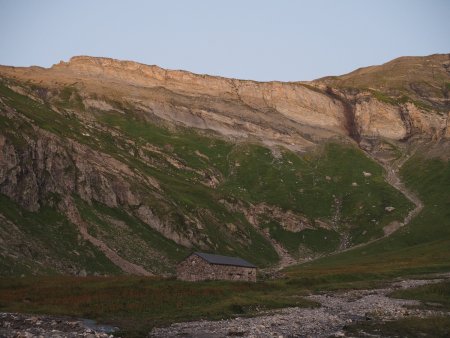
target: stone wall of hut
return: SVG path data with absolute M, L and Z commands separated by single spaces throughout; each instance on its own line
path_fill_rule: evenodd
M 256 282 L 256 268 L 211 264 L 196 255 L 191 255 L 177 266 L 177 278 L 181 280 L 190 281 L 213 280 L 224 280 L 247 281 Z

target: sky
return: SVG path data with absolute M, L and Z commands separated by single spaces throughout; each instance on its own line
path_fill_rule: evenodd
M 450 0 L 300 0 L 296 1 L 282 0 L 274 1 L 256 0 L 178 0 L 153 1 L 113 0 L 0 0 L 0 64 L 19 66 L 37 65 L 47 67 L 76 55 L 102 56 L 153 64 L 170 69 L 182 69 L 198 73 L 264 81 L 271 80 L 289 81 L 310 80 L 329 75 L 340 75 L 361 67 L 383 63 L 400 56 L 450 53 Z

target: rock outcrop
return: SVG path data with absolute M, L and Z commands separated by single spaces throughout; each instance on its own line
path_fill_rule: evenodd
M 279 144 L 299 150 L 304 150 L 322 140 L 332 137 L 349 135 L 348 118 L 344 104 L 333 96 L 328 95 L 323 80 L 309 83 L 259 82 L 193 74 L 189 72 L 167 70 L 134 62 L 84 56 L 78 56 L 47 69 L 37 67 L 25 68 L 1 67 L 0 74 L 5 77 L 29 81 L 49 90 L 73 85 L 82 97 L 87 105 L 94 109 L 111 110 L 111 101 L 139 110 L 144 118 L 150 119 L 154 116 L 173 122 L 196 128 L 213 130 L 224 135 L 240 138 L 256 138 L 268 144 Z M 339 87 L 338 96 L 350 100 L 354 113 L 352 122 L 363 137 L 383 137 L 394 140 L 404 139 L 413 125 L 415 131 L 427 137 L 448 137 L 447 113 L 437 114 L 426 110 L 409 101 L 404 103 L 384 102 L 364 89 L 357 89 L 356 95 Z M 444 101 L 443 109 L 448 108 Z
M 266 182 L 250 182 L 253 186 L 232 186 L 238 182 L 246 184 L 251 180 L 230 180 L 240 166 L 234 151 L 248 156 L 247 150 L 235 149 L 240 144 L 263 145 L 271 156 L 266 155 L 259 149 L 253 148 L 255 159 L 264 158 L 283 169 L 276 172 L 286 176 L 294 187 L 289 193 L 294 197 L 310 180 L 299 171 L 293 179 L 289 173 L 305 169 L 300 163 L 282 162 L 286 148 L 296 154 L 319 150 L 322 144 L 329 141 L 364 146 L 376 143 L 381 148 L 384 141 L 402 144 L 424 139 L 435 144 L 447 143 L 450 133 L 448 99 L 435 93 L 432 99 L 422 103 L 423 96 L 400 98 L 391 92 L 384 94 L 378 88 L 348 87 L 333 79 L 323 79 L 307 83 L 259 82 L 196 74 L 106 58 L 78 56 L 49 68 L 34 67 L 24 68 L 0 66 L 0 193 L 28 212 L 37 214 L 49 208 L 62 214 L 78 231 L 77 245 L 87 242 L 102 252 L 104 256 L 127 273 L 148 274 L 169 271 L 168 267 L 193 247 L 259 259 L 265 265 L 287 252 L 271 235 L 267 227 L 269 220 L 282 241 L 291 233 L 306 248 L 310 238 L 300 233 L 319 231 L 340 236 L 339 224 L 330 220 L 332 198 L 324 198 L 323 214 L 303 215 L 303 210 L 258 200 L 246 191 Z M 0 259 L 18 259 L 21 243 L 4 240 L 9 228 L 16 227 L 14 232 L 21 241 L 27 237 L 26 230 L 20 228 L 20 219 L 11 219 L 0 209 L 0 240 L 15 248 L 2 250 Z M 77 256 L 82 255 L 78 246 L 67 260 L 72 262 L 70 267 L 57 265 L 57 270 L 65 272 L 85 271 Z M 317 202 L 327 194 L 322 194 L 314 178 L 301 200 Z M 45 257 L 37 261 L 41 266 L 48 260 L 52 249 L 43 243 L 33 247 Z M 31 269 L 33 252 L 27 252 L 27 269 Z M 267 173 L 270 183 L 279 184 L 272 173 Z M 83 259 L 90 257 L 94 249 L 89 246 Z M 311 249 L 298 250 L 290 243 L 298 256 Z M 432 57 L 435 62 L 446 62 L 443 56 Z M 327 172 L 323 176 L 332 185 L 331 173 Z M 269 258 L 259 255 L 254 252 L 264 252 Z M 354 190 L 362 184 L 354 181 Z M 226 180 L 234 181 L 226 187 Z M 354 225 L 345 223 L 346 229 Z M 244 170 L 243 175 L 253 175 Z

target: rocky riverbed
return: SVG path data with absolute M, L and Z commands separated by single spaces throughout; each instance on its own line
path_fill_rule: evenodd
M 424 310 L 412 308 L 412 306 L 419 305 L 419 301 L 394 299 L 386 296 L 395 289 L 414 287 L 430 283 L 436 283 L 443 279 L 434 279 L 432 280 L 409 280 L 397 282 L 385 288 L 369 290 L 355 290 L 344 292 L 329 292 L 306 297 L 321 304 L 319 308 L 288 308 L 277 311 L 267 312 L 261 316 L 250 318 L 239 318 L 217 321 L 201 321 L 181 323 L 177 323 L 165 328 L 155 328 L 150 332 L 149 337 L 189 337 L 208 338 L 231 337 L 275 337 L 279 338 L 290 337 L 346 337 L 345 327 L 364 320 L 393 320 L 411 316 L 418 317 L 425 317 L 433 315 L 450 316 L 448 312 Z
M 114 336 L 111 333 L 116 329 L 112 327 L 99 325 L 90 320 L 65 318 L 61 317 L 34 315 L 29 315 L 13 313 L 0 313 L 0 338 L 30 338 L 34 337 L 45 338 L 60 338 L 64 337 L 77 338 L 83 337 L 88 338 L 111 338 Z
M 149 337 L 206 338 L 233 337 L 275 337 L 279 338 L 296 337 L 347 337 L 345 328 L 362 321 L 372 320 L 383 321 L 411 317 L 450 316 L 450 312 L 431 310 L 415 307 L 421 303 L 413 300 L 403 300 L 387 297 L 393 290 L 411 288 L 440 281 L 450 278 L 449 274 L 430 279 L 397 281 L 383 288 L 364 290 L 354 290 L 342 292 L 328 292 L 307 296 L 311 300 L 315 301 L 321 305 L 315 308 L 287 308 L 275 311 L 269 311 L 252 318 L 238 318 L 216 321 L 199 321 L 176 323 L 164 328 L 155 328 L 149 333 Z M 114 327 L 98 325 L 94 321 L 62 317 L 8 313 L 0 313 L 0 338 L 29 338 L 33 337 L 48 338 L 68 337 L 113 338 Z

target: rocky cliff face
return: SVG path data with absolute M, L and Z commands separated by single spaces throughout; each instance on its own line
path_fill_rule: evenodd
M 193 74 L 185 71 L 171 71 L 127 61 L 80 56 L 47 69 L 36 67 L 22 68 L 0 66 L 0 194 L 5 198 L 0 220 L 1 266 L 7 266 L 11 259 L 21 262 L 9 273 L 42 271 L 42 265 L 64 273 L 80 271 L 107 273 L 116 269 L 135 274 L 170 273 L 176 261 L 193 248 L 242 256 L 261 265 L 274 264 L 280 251 L 297 259 L 306 259 L 381 236 L 383 227 L 406 214 L 410 207 L 403 197 L 381 180 L 381 171 L 361 153 L 348 150 L 356 145 L 387 141 L 400 147 L 416 140 L 444 140 L 450 136 L 448 102 L 443 99 L 433 106 L 363 88 L 332 87 L 329 79 L 308 83 L 255 82 Z M 58 224 L 67 230 L 46 236 L 45 223 Z M 349 194 L 364 196 L 369 193 L 371 205 L 348 199 Z M 323 148 L 328 141 L 346 144 L 343 148 Z M 372 178 L 361 176 L 362 168 L 374 172 Z M 11 241 L 7 231 L 15 228 L 17 241 Z M 386 215 L 386 205 L 396 204 L 395 212 Z M 25 256 L 19 246 L 33 247 Z M 59 241 L 68 239 L 64 250 Z
M 3 74 L 19 79 L 25 79 L 48 86 L 52 88 L 75 84 L 86 105 L 101 107 L 104 101 L 117 101 L 141 109 L 143 117 L 150 118 L 154 116 L 191 127 L 214 130 L 224 135 L 239 137 L 255 137 L 269 143 L 294 144 L 299 147 L 308 147 L 315 138 L 321 139 L 346 133 L 341 116 L 342 107 L 339 101 L 332 100 L 322 93 L 311 90 L 302 85 L 281 83 L 261 83 L 192 74 L 184 71 L 168 71 L 155 66 L 147 66 L 132 62 L 126 62 L 102 58 L 76 57 L 67 63 L 63 62 L 49 69 L 18 69 L 2 68 Z M 92 94 L 101 97 L 99 101 L 93 99 Z
M 352 100 L 353 117 L 346 114 L 344 104 L 334 96 L 327 95 L 326 86 L 323 81 L 308 83 L 254 82 L 193 74 L 185 71 L 172 71 L 128 61 L 81 56 L 72 58 L 69 62 L 62 62 L 49 69 L 33 68 L 0 68 L 0 74 L 20 80 L 25 80 L 51 88 L 74 85 L 87 106 L 109 109 L 106 101 L 118 101 L 139 109 L 146 118 L 156 116 L 169 121 L 197 128 L 214 130 L 221 134 L 239 137 L 254 137 L 268 144 L 281 144 L 299 149 L 305 149 L 322 140 L 335 136 L 349 135 L 348 119 L 352 118 L 361 135 L 370 137 L 374 136 L 397 140 L 403 139 L 411 128 L 426 137 L 447 137 L 448 99 L 441 100 L 443 111 L 439 114 L 408 100 L 396 102 L 394 98 L 387 97 L 383 100 L 369 91 L 369 88 L 358 88 L 356 94 L 351 95 L 340 87 L 335 92 L 341 97 Z M 441 80 L 443 88 L 450 82 L 449 72 Z M 449 61 L 444 58 L 442 67 Z
M 336 77 L 325 77 L 314 82 L 324 84 L 334 88 L 349 89 L 355 89 L 369 91 L 381 100 L 396 103 L 403 101 L 411 101 L 423 107 L 432 108 L 443 111 L 450 109 L 449 92 L 450 54 L 437 54 L 423 57 L 401 57 L 393 60 L 382 65 L 361 68 L 347 74 Z

